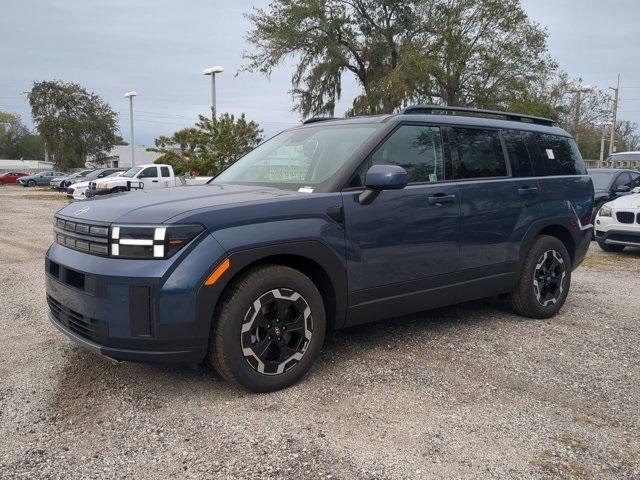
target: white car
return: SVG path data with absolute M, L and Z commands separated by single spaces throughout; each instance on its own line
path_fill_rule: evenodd
M 83 200 L 88 198 L 86 194 L 89 189 L 89 185 L 92 180 L 80 182 L 71 185 L 67 188 L 66 193 L 67 197 L 71 197 L 75 200 Z M 104 178 L 116 177 L 120 176 L 126 172 L 119 171 L 105 177 Z
M 632 194 L 620 197 L 602 206 L 597 215 L 595 221 L 595 238 L 599 245 L 604 251 L 611 252 L 618 252 L 623 250 L 626 246 L 640 247 L 640 187 L 636 187 Z
M 104 178 L 100 180 L 95 180 L 89 183 L 89 190 L 86 196 L 90 197 L 134 190 L 145 190 L 174 187 L 176 186 L 176 178 L 172 166 L 165 164 L 146 164 L 133 167 L 125 172 L 117 178 Z

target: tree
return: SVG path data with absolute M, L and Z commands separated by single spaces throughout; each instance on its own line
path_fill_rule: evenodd
M 169 163 L 178 174 L 193 172 L 203 175 L 216 175 L 254 148 L 260 143 L 262 131 L 257 123 L 252 121 L 247 121 L 243 113 L 237 120 L 233 115 L 226 113 L 214 120 L 201 115 L 195 127 L 187 128 L 177 131 L 171 137 L 161 136 L 155 140 L 155 147 L 147 150 L 162 153 L 155 163 Z
M 343 74 L 353 74 L 363 91 L 353 102 L 349 114 L 390 113 L 409 103 L 423 102 L 461 106 L 502 107 L 525 93 L 529 85 L 556 68 L 556 64 L 546 55 L 546 31 L 530 21 L 517 0 L 273 0 L 269 10 L 255 9 L 247 16 L 253 25 L 247 39 L 255 48 L 245 55 L 248 70 L 268 74 L 287 59 L 292 58 L 298 63 L 291 82 L 301 116 L 332 114 L 341 95 Z
M 112 148 L 116 141 L 117 115 L 106 102 L 93 92 L 89 92 L 76 83 L 57 81 L 35 82 L 28 96 L 33 118 L 37 128 L 55 162 L 57 168 L 63 170 L 83 166 L 88 156 L 99 158 Z
M 32 159 L 39 160 L 44 158 L 44 148 L 40 137 L 31 133 L 23 124 L 21 119 L 18 115 L 5 112 L 0 112 L 0 158 L 15 159 Z

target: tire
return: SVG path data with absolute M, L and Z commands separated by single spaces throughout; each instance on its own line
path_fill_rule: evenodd
M 34 180 L 29 180 L 27 183 L 27 187 L 35 187 L 36 185 L 36 181 Z
M 624 250 L 625 246 L 625 245 L 610 244 L 606 244 L 605 242 L 598 241 L 597 243 L 602 250 L 606 252 L 620 252 Z
M 509 294 L 509 302 L 514 312 L 525 317 L 540 319 L 547 318 L 554 316 L 564 304 L 570 288 L 572 267 L 570 257 L 564 244 L 556 237 L 541 235 L 535 239 L 524 261 L 516 289 Z
M 288 387 L 296 383 L 308 372 L 318 355 L 323 344 L 326 330 L 326 320 L 323 299 L 313 282 L 301 272 L 289 267 L 277 265 L 266 265 L 252 270 L 229 286 L 220 306 L 217 310 L 209 346 L 209 360 L 220 375 L 228 382 L 254 392 L 270 392 Z M 256 354 L 261 350 L 264 355 Z

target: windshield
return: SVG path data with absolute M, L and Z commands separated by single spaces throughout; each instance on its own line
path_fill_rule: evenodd
M 123 177 L 127 177 L 131 178 L 135 176 L 142 168 L 143 167 L 132 167 L 132 168 L 128 170 L 121 175 Z
M 307 127 L 284 132 L 262 144 L 239 160 L 213 180 L 217 183 L 243 183 L 267 185 L 277 185 L 293 189 L 308 185 L 317 185 L 327 180 L 337 172 L 376 129 L 375 125 L 330 126 L 325 125 L 316 127 Z
M 608 188 L 611 181 L 615 173 L 609 172 L 602 172 L 592 171 L 588 173 L 591 176 L 595 189 L 599 190 L 603 190 Z
M 105 178 L 114 177 L 122 176 L 123 172 L 121 171 L 116 171 L 106 176 Z

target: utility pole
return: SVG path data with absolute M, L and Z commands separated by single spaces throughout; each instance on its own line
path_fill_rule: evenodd
M 602 168 L 604 159 L 605 140 L 606 126 L 607 125 L 603 125 L 602 124 L 601 129 L 600 151 L 598 166 L 598 168 Z
M 617 88 L 608 87 L 615 92 L 612 113 L 612 120 L 610 136 L 609 155 L 612 155 L 615 151 L 615 131 L 617 123 L 617 114 L 619 97 L 620 79 L 620 74 L 618 74 L 617 81 Z

